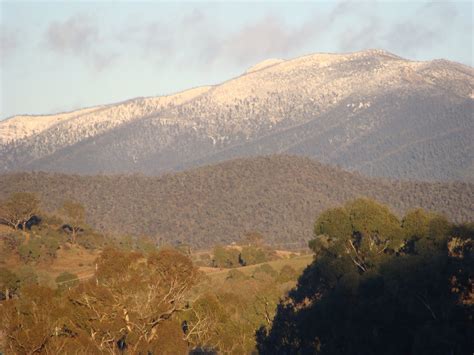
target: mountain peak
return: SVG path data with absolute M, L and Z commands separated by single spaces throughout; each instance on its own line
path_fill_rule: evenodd
M 284 60 L 282 59 L 275 58 L 271 58 L 258 63 L 255 65 L 249 68 L 246 72 L 247 74 L 253 72 L 278 64 L 284 62 Z
M 0 166 L 3 171 L 28 170 L 43 170 L 94 174 L 98 172 L 122 173 L 137 172 L 157 174 L 239 157 L 269 154 L 276 152 L 307 156 L 374 176 L 439 180 L 473 180 L 473 168 L 471 147 L 474 74 L 472 69 L 450 62 L 425 62 L 405 60 L 384 50 L 369 49 L 358 52 L 334 54 L 318 53 L 287 60 L 268 59 L 250 68 L 245 74 L 216 85 L 198 88 L 166 96 L 142 98 L 65 114 L 42 117 L 17 117 L 0 123 Z
M 402 58 L 388 51 L 381 49 L 368 49 L 352 53 L 355 54 L 360 54 L 370 56 L 383 56 L 390 57 L 398 59 L 402 59 Z

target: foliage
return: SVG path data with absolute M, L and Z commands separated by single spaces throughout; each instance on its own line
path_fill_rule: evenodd
M 27 239 L 20 245 L 16 248 L 21 259 L 25 263 L 31 263 L 36 262 L 41 260 L 46 261 L 56 258 L 56 253 L 59 248 L 61 244 L 60 237 L 55 236 L 46 234 L 42 236 L 34 234 Z
M 188 292 L 198 279 L 197 271 L 190 260 L 181 253 L 173 250 L 166 250 L 145 254 L 106 249 L 98 260 L 98 269 L 94 279 L 85 282 L 62 293 L 54 293 L 50 288 L 34 285 L 24 287 L 20 298 L 7 301 L 0 308 L 0 330 L 7 334 L 7 350 L 13 353 L 32 353 L 36 352 L 49 353 L 117 353 L 125 348 L 132 353 L 184 353 L 187 348 L 183 332 L 175 315 L 186 310 L 189 303 L 187 296 Z M 60 288 L 63 283 L 78 279 L 74 274 L 62 273 L 56 280 Z M 0 269 L 4 285 L 14 285 L 15 277 Z
M 84 207 L 82 204 L 72 201 L 65 201 L 61 207 L 60 214 L 66 224 L 63 229 L 67 231 L 71 236 L 71 240 L 73 244 L 76 244 L 76 239 L 77 235 L 85 226 L 85 222 L 86 212 Z
M 254 271 L 253 276 L 254 278 L 259 279 L 259 274 L 262 274 L 270 276 L 272 278 L 274 278 L 278 276 L 278 274 L 269 264 L 265 263 L 256 268 Z
M 18 276 L 14 273 L 6 268 L 0 266 L 0 300 L 9 299 L 14 293 L 17 290 L 19 282 Z
M 462 182 L 438 183 L 386 181 L 366 178 L 322 165 L 310 159 L 288 156 L 271 156 L 252 159 L 240 159 L 221 164 L 158 177 L 134 175 L 103 175 L 89 176 L 37 173 L 6 174 L 0 177 L 0 199 L 19 191 L 35 191 L 41 199 L 43 208 L 48 214 L 59 209 L 64 200 L 73 200 L 87 207 L 87 222 L 100 233 L 120 235 L 148 235 L 156 240 L 160 238 L 169 243 L 180 240 L 196 248 L 210 249 L 218 243 L 227 244 L 239 240 L 248 230 L 256 230 L 268 237 L 267 243 L 274 246 L 280 244 L 282 249 L 305 247 L 313 232 L 314 218 L 330 207 L 343 204 L 348 200 L 361 196 L 367 196 L 389 205 L 399 217 L 409 209 L 418 207 L 444 214 L 455 222 L 467 222 L 473 219 L 472 201 L 474 194 L 474 184 Z
M 320 214 L 315 224 L 314 229 L 314 236 L 323 235 L 330 235 L 335 238 L 343 238 L 348 235 L 352 234 L 352 225 L 350 217 L 346 209 L 342 208 L 336 208 L 327 210 Z
M 252 265 L 262 263 L 266 261 L 267 261 L 267 255 L 264 249 L 253 246 L 243 246 L 240 255 L 240 264 L 244 266 L 247 265 Z
M 464 227 L 454 227 L 442 217 L 426 213 L 420 210 L 408 212 L 400 224 L 386 207 L 362 198 L 347 204 L 343 209 L 329 211 L 316 222 L 317 227 L 322 219 L 328 224 L 323 229 L 315 227 L 316 232 L 324 231 L 326 235 L 316 236 L 312 245 L 317 257 L 300 277 L 297 285 L 279 305 L 271 327 L 263 327 L 256 333 L 259 352 L 265 354 L 310 353 L 321 354 L 399 354 L 404 353 L 455 354 L 468 353 L 473 345 L 469 335 L 474 330 L 470 318 L 472 311 L 472 281 L 470 277 L 474 268 L 471 245 L 474 230 Z M 336 214 L 351 222 L 351 231 L 342 233 L 336 224 L 339 220 L 326 218 Z
M 25 231 L 27 222 L 39 211 L 39 201 L 34 193 L 23 192 L 13 192 L 6 201 L 0 204 L 0 222 L 8 225 L 15 229 L 21 228 Z
M 228 248 L 221 246 L 215 246 L 213 252 L 213 267 L 228 268 L 236 267 L 240 266 L 240 257 L 239 259 L 240 254 L 239 250 L 234 248 Z
M 291 266 L 289 265 L 284 265 L 281 269 L 278 276 L 278 281 L 284 283 L 284 282 L 288 282 L 296 279 L 298 275 L 297 271 Z
M 27 286 L 36 285 L 39 283 L 38 278 L 38 276 L 34 268 L 25 265 L 21 267 L 16 270 L 16 274 L 18 277 L 19 284 L 19 288 L 21 289 Z
M 20 246 L 19 245 L 18 252 L 20 257 L 22 261 L 26 262 L 25 263 L 37 261 L 40 258 L 41 254 L 41 248 L 42 244 L 40 239 L 38 238 L 33 238 L 28 241 Z

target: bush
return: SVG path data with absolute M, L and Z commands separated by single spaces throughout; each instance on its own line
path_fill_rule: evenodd
M 245 246 L 244 248 L 243 246 L 240 256 L 240 262 L 242 266 L 248 265 L 252 265 L 262 263 L 267 261 L 267 257 L 265 251 L 260 248 L 253 246 Z
M 213 259 L 213 266 L 223 268 L 231 268 L 240 266 L 239 258 L 240 254 L 238 250 L 231 248 L 227 248 L 220 246 L 215 246 L 213 253 L 214 258 Z
M 258 274 L 265 274 L 273 278 L 277 277 L 278 275 L 277 271 L 270 265 L 266 263 L 261 265 L 254 270 L 253 277 L 258 279 Z
M 20 288 L 22 288 L 29 285 L 34 285 L 38 284 L 38 277 L 34 269 L 30 266 L 22 266 L 22 267 L 18 269 L 16 273 L 18 276 L 19 284 Z
M 39 239 L 37 238 L 32 238 L 34 239 L 30 239 L 28 243 L 22 245 L 18 248 L 18 252 L 22 261 L 26 263 L 33 262 L 39 260 L 39 259 L 41 255 L 41 243 Z
M 283 266 L 278 276 L 278 281 L 284 283 L 282 282 L 295 281 L 298 275 L 297 271 L 291 266 L 287 264 Z
M 19 281 L 17 275 L 11 271 L 5 268 L 1 267 L 0 270 L 0 300 L 9 299 L 14 292 L 18 289 L 18 285 Z

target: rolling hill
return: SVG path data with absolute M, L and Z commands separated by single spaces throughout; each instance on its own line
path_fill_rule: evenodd
M 267 60 L 251 68 L 240 76 L 214 86 L 199 87 L 170 96 L 139 98 L 120 103 L 89 108 L 62 114 L 43 116 L 17 116 L 0 122 L 0 168 L 3 172 L 24 171 L 44 171 L 87 174 L 106 173 L 140 173 L 155 175 L 237 158 L 258 156 L 264 154 L 288 154 L 314 158 L 322 162 L 372 176 L 436 181 L 443 180 L 474 181 L 474 146 L 471 138 L 474 134 L 474 71 L 471 67 L 443 60 L 424 62 L 410 61 L 381 50 L 368 50 L 349 54 L 315 54 L 289 60 Z
M 34 191 L 41 197 L 44 210 L 52 212 L 60 206 L 65 199 L 73 199 L 81 202 L 88 208 L 88 222 L 99 230 L 116 234 L 147 235 L 170 242 L 182 241 L 197 247 L 208 247 L 218 243 L 227 243 L 238 240 L 246 232 L 259 231 L 273 244 L 293 242 L 303 244 L 311 237 L 313 224 L 319 213 L 326 208 L 342 204 L 347 200 L 362 196 L 371 197 L 389 205 L 399 214 L 410 208 L 420 207 L 439 212 L 458 222 L 474 221 L 474 184 L 465 182 L 440 183 L 397 181 L 364 177 L 357 173 L 351 173 L 319 163 L 309 158 L 283 155 L 265 157 L 239 159 L 157 177 L 138 175 L 108 175 L 86 176 L 39 172 L 31 173 L 11 173 L 0 176 L 0 200 L 17 191 Z

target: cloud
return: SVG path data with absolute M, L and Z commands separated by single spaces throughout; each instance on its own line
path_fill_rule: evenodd
M 8 59 L 19 46 L 20 44 L 20 38 L 18 31 L 8 28 L 4 25 L 0 23 L 0 57 L 2 61 Z
M 201 39 L 200 57 L 211 63 L 219 61 L 240 65 L 249 65 L 261 60 L 276 57 L 281 57 L 285 58 L 292 55 L 306 46 L 318 36 L 321 28 L 321 20 L 315 15 L 298 26 L 290 26 L 280 17 L 268 13 L 267 15 L 257 20 L 246 24 L 236 31 L 229 33 L 224 33 L 219 37 L 213 36 Z M 219 31 L 214 30 L 214 33 L 219 33 Z
M 81 14 L 76 14 L 63 21 L 57 21 L 50 23 L 44 35 L 44 39 L 47 47 L 54 53 L 58 55 L 73 55 L 84 60 L 88 64 L 98 71 L 102 70 L 109 65 L 114 60 L 116 56 L 113 52 L 109 51 L 104 40 L 101 36 L 97 22 L 94 18 Z
M 88 16 L 78 14 L 62 22 L 52 22 L 48 27 L 46 33 L 46 41 L 51 50 L 61 53 L 82 54 L 88 51 L 96 45 L 99 40 L 99 30 L 97 24 Z
M 355 5 L 349 1 L 338 2 L 329 12 L 310 10 L 306 19 L 297 25 L 289 25 L 280 17 L 270 13 L 255 21 L 248 23 L 233 33 L 223 33 L 219 39 L 213 38 L 207 40 L 207 45 L 202 47 L 200 56 L 208 61 L 227 61 L 239 65 L 251 65 L 261 60 L 274 57 L 285 58 L 300 54 L 309 48 L 314 48 L 315 44 L 334 28 L 341 19 L 355 11 Z M 214 29 L 212 33 L 220 33 L 219 29 Z
M 227 39 L 222 42 L 219 54 L 224 56 L 234 62 L 241 63 L 246 63 L 268 57 L 284 55 L 299 45 L 299 40 L 294 35 L 291 30 L 287 28 L 283 22 L 277 17 L 269 15 L 257 22 L 246 25 L 239 31 L 230 35 Z
M 439 33 L 419 25 L 410 20 L 393 25 L 390 29 L 384 36 L 383 38 L 386 42 L 394 51 L 411 55 L 417 52 L 430 47 L 440 39 L 442 35 Z
M 412 55 L 432 47 L 438 43 L 442 42 L 446 36 L 448 27 L 453 24 L 459 12 L 453 3 L 446 3 L 430 2 L 422 6 L 409 18 L 393 25 L 386 33 L 383 38 L 395 51 Z
M 59 55 L 74 55 L 84 60 L 98 70 L 103 70 L 117 58 L 116 53 L 127 53 L 127 57 L 134 56 L 149 64 L 160 66 L 167 63 L 178 65 L 194 66 L 198 70 L 208 69 L 213 66 L 229 68 L 241 68 L 272 57 L 288 58 L 312 51 L 327 50 L 348 52 L 372 48 L 380 48 L 393 51 L 401 55 L 412 55 L 430 48 L 442 40 L 449 21 L 443 14 L 448 14 L 451 19 L 457 15 L 456 6 L 452 4 L 428 3 L 404 7 L 395 18 L 383 15 L 395 7 L 392 3 L 343 1 L 335 3 L 330 9 L 316 6 L 309 6 L 305 17 L 298 22 L 286 21 L 292 18 L 280 13 L 275 14 L 271 9 L 259 18 L 245 22 L 238 27 L 231 27 L 221 22 L 226 16 L 214 16 L 216 7 L 211 5 L 192 9 L 179 15 L 146 21 L 132 21 L 110 30 L 109 36 L 104 34 L 95 18 L 78 14 L 63 21 L 50 23 L 45 35 L 48 49 Z
M 381 15 L 381 10 L 386 10 L 380 3 L 375 7 L 359 7 L 349 12 L 357 20 L 345 26 L 337 39 L 340 51 L 351 51 L 372 48 L 380 48 L 392 51 L 403 56 L 417 55 L 431 49 L 436 45 L 443 42 L 446 38 L 448 27 L 453 26 L 453 22 L 458 14 L 455 4 L 430 2 L 415 8 L 410 12 L 408 7 L 406 12 L 398 16 L 396 21 L 391 21 Z
M 189 12 L 182 14 L 180 18 L 167 22 L 152 22 L 129 25 L 117 33 L 116 38 L 119 42 L 131 44 L 140 50 L 143 59 L 154 61 L 166 61 L 191 65 L 203 66 L 222 65 L 226 67 L 251 65 L 258 61 L 272 57 L 285 57 L 292 56 L 317 38 L 326 26 L 335 20 L 335 16 L 339 15 L 349 10 L 349 6 L 344 3 L 335 6 L 335 10 L 325 17 L 315 12 L 300 24 L 290 25 L 281 17 L 270 12 L 255 20 L 245 23 L 239 27 L 230 30 L 215 17 L 211 16 L 205 8 L 193 9 Z
M 339 50 L 343 52 L 355 51 L 367 49 L 372 48 L 376 48 L 383 47 L 378 35 L 381 31 L 381 26 L 379 21 L 374 17 L 370 17 L 372 18 L 367 19 L 361 27 L 355 27 L 357 26 L 347 28 L 339 34 Z

